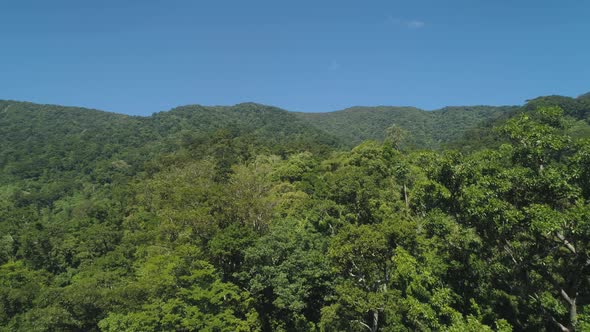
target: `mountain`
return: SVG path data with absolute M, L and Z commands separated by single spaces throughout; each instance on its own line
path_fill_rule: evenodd
M 337 139 L 316 128 L 292 113 L 282 109 L 270 106 L 253 103 L 243 103 L 232 106 L 216 106 L 210 107 L 198 105 L 191 105 L 178 107 L 166 112 L 157 113 L 147 118 L 151 126 L 163 137 L 172 135 L 183 136 L 185 140 L 194 140 L 205 139 L 212 134 L 224 130 L 226 135 L 245 141 L 266 149 L 270 152 L 281 154 L 303 150 L 311 150 L 315 152 L 320 152 L 339 145 Z
M 561 108 L 566 112 L 563 114 L 580 119 L 586 119 L 590 114 L 590 92 L 577 98 L 557 95 L 543 96 L 528 100 L 523 107 L 525 110 L 530 111 L 542 106 L 556 106 Z
M 244 103 L 231 106 L 214 106 L 186 105 L 145 117 L 124 115 L 90 109 L 0 100 L 0 183 L 16 178 L 23 179 L 66 177 L 92 176 L 99 169 L 111 169 L 113 163 L 123 161 L 128 172 L 139 172 L 147 160 L 186 149 L 194 156 L 215 155 L 232 155 L 227 165 L 262 152 L 285 155 L 300 151 L 310 151 L 321 154 L 337 148 L 355 146 L 365 140 L 382 140 L 388 127 L 396 125 L 407 132 L 406 147 L 422 149 L 450 146 L 457 148 L 476 148 L 493 140 L 490 128 L 521 109 L 515 106 L 494 107 L 484 106 L 447 107 L 433 111 L 425 111 L 417 108 L 384 106 L 374 107 L 354 107 L 339 111 L 324 113 L 296 113 L 269 106 L 252 103 Z M 567 110 L 567 114 L 582 118 L 586 116 L 590 103 L 587 94 L 576 98 L 557 96 L 539 97 L 528 102 L 522 109 L 526 110 L 542 105 L 557 105 Z M 228 147 L 234 150 L 228 153 Z
M 544 331 L 566 326 L 571 330 L 590 331 L 590 282 L 589 276 L 590 150 L 587 97 L 545 96 L 530 101 L 522 107 L 449 107 L 429 112 L 409 107 L 358 107 L 326 114 L 302 114 L 253 103 L 210 107 L 189 104 L 143 118 L 80 108 L 0 100 L 0 331 L 355 331 L 359 330 Z M 395 144 L 381 144 L 385 131 Z M 398 145 L 405 131 L 408 140 Z
M 583 94 L 577 97 L 577 99 L 582 100 L 590 100 L 590 92 Z
M 223 151 L 214 151 L 218 145 L 225 150 L 230 146 L 236 150 L 229 155 L 244 159 L 253 154 L 264 152 L 285 155 L 299 151 L 310 151 L 321 154 L 342 146 L 350 147 L 368 139 L 382 140 L 388 126 L 395 124 L 409 132 L 408 145 L 417 148 L 438 148 L 444 144 L 461 138 L 465 132 L 515 109 L 512 107 L 449 107 L 429 112 L 410 107 L 354 107 L 341 111 L 326 113 L 296 113 L 269 106 L 252 103 L 244 103 L 232 106 L 214 106 L 186 105 L 145 117 L 124 115 L 90 109 L 4 100 L 0 102 L 0 181 L 15 178 L 25 179 L 63 177 L 70 173 L 72 178 L 83 174 L 91 176 L 97 169 L 112 168 L 112 163 L 123 161 L 130 171 L 139 171 L 140 165 L 158 155 L 186 149 L 197 155 L 229 154 Z
M 146 117 L 130 116 L 83 108 L 10 101 L 0 101 L 0 169 L 3 173 L 17 175 L 22 178 L 33 178 L 71 171 L 84 174 L 91 173 L 98 160 L 110 160 L 124 154 L 141 163 L 153 152 L 175 151 L 184 146 L 210 144 L 212 139 L 227 139 L 250 144 L 262 150 L 278 154 L 307 150 L 321 152 L 338 145 L 337 140 L 289 112 L 273 107 L 251 103 L 225 107 L 208 107 L 193 105 L 180 107 Z
M 358 106 L 339 111 L 324 113 L 296 113 L 300 117 L 308 121 L 318 128 L 338 138 L 348 146 L 354 146 L 367 139 L 382 140 L 388 127 L 396 125 L 409 132 L 408 145 L 417 148 L 439 148 L 445 144 L 460 139 L 469 130 L 477 127 L 487 122 L 493 121 L 516 110 L 517 106 L 504 106 L 500 107 L 484 106 L 448 107 L 433 111 L 426 111 L 411 107 L 393 107 L 387 106 L 363 107 Z
M 457 149 L 464 151 L 472 151 L 480 149 L 483 147 L 493 147 L 505 142 L 500 139 L 499 135 L 493 131 L 494 128 L 500 126 L 515 115 L 522 112 L 528 113 L 532 113 L 536 110 L 543 107 L 560 107 L 563 111 L 568 123 L 566 131 L 574 138 L 586 138 L 590 137 L 590 92 L 575 98 L 557 95 L 542 96 L 529 100 L 522 106 L 509 110 L 498 117 L 492 118 L 480 123 L 476 126 L 467 129 L 463 134 L 463 136 L 449 142 L 446 147 Z
M 148 129 L 146 119 L 142 118 L 81 108 L 8 101 L 0 101 L 0 174 L 21 178 L 51 177 L 57 174 L 72 172 L 78 174 L 87 174 L 96 168 L 98 160 L 108 160 L 124 151 L 140 149 L 145 143 L 159 139 L 154 132 Z

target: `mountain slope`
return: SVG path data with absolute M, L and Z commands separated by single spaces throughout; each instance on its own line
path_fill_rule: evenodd
M 484 106 L 448 107 L 433 111 L 425 111 L 411 107 L 353 107 L 345 110 L 327 113 L 296 113 L 269 106 L 252 103 L 245 103 L 232 106 L 213 106 L 187 105 L 146 117 L 130 116 L 81 108 L 0 100 L 0 183 L 13 179 L 59 178 L 93 176 L 96 171 L 123 167 L 127 172 L 138 172 L 147 160 L 180 150 L 189 150 L 194 157 L 231 155 L 239 159 L 226 161 L 227 165 L 260 153 L 286 155 L 300 151 L 308 151 L 321 154 L 342 146 L 352 147 L 367 139 L 383 140 L 387 127 L 396 125 L 407 131 L 406 146 L 413 148 L 439 148 L 450 145 L 459 148 L 466 146 L 478 147 L 482 141 L 492 141 L 491 127 L 521 110 L 525 111 L 543 105 L 555 105 L 564 108 L 567 114 L 581 121 L 587 118 L 590 107 L 590 102 L 587 94 L 576 98 L 553 96 L 535 98 L 521 108 L 512 106 L 498 107 Z M 583 136 L 588 129 L 580 124 L 576 130 Z
M 339 138 L 348 146 L 354 146 L 365 140 L 370 139 L 383 140 L 386 129 L 394 124 L 409 132 L 408 145 L 418 148 L 439 148 L 443 145 L 461 138 L 467 131 L 489 121 L 496 119 L 509 112 L 514 111 L 517 107 L 511 106 L 497 107 L 487 106 L 447 107 L 434 111 L 426 111 L 411 107 L 398 107 L 381 106 L 377 107 L 355 107 L 339 111 L 324 113 L 297 113 L 298 116 L 308 121 L 318 128 L 323 130 Z
M 221 130 L 225 131 L 224 135 L 228 135 L 234 138 L 239 137 L 274 153 L 286 153 L 304 149 L 318 152 L 338 145 L 337 139 L 316 128 L 292 113 L 275 107 L 252 103 L 243 103 L 232 106 L 215 106 L 211 107 L 196 105 L 181 106 L 166 112 L 157 113 L 148 118 L 154 129 L 162 136 L 179 135 L 187 139 L 205 139 Z
M 82 108 L 9 101 L 0 101 L 0 183 L 8 177 L 26 179 L 63 177 L 71 171 L 74 178 L 83 174 L 90 175 L 98 168 L 109 168 L 113 162 L 123 161 L 126 168 L 141 165 L 154 156 L 189 148 L 196 150 L 206 150 L 215 145 L 215 141 L 223 140 L 224 147 L 229 140 L 243 149 L 254 149 L 270 153 L 283 154 L 306 150 L 322 153 L 338 145 L 337 140 L 288 112 L 277 108 L 250 103 L 226 107 L 207 107 L 195 105 L 179 107 L 167 112 L 160 112 L 148 117 L 130 116 Z
M 0 101 L 0 169 L 4 175 L 11 175 L 21 178 L 37 178 L 41 176 L 51 177 L 57 173 L 62 174 L 69 172 L 87 174 L 95 168 L 97 160 L 108 160 L 124 150 L 136 149 L 157 138 L 153 133 L 144 129 L 146 121 L 142 118 L 80 108 L 7 101 Z
M 522 106 L 508 111 L 495 118 L 489 119 L 472 128 L 468 128 L 462 137 L 450 142 L 447 147 L 458 149 L 465 151 L 473 151 L 485 147 L 490 148 L 506 142 L 501 140 L 499 136 L 494 132 L 493 128 L 500 126 L 512 117 L 521 112 L 526 112 L 530 113 L 541 107 L 558 107 L 564 110 L 568 125 L 566 125 L 568 134 L 575 138 L 586 138 L 590 137 L 590 92 L 575 98 L 557 95 L 542 96 L 529 100 Z
M 526 107 L 498 110 L 484 108 L 447 108 L 440 111 L 352 109 L 340 123 L 327 121 L 333 130 L 359 130 L 346 137 L 368 136 L 393 122 L 411 131 L 416 146 L 434 146 L 461 134 L 461 128 L 471 128 L 508 145 L 464 154 L 435 151 L 399 151 L 391 145 L 367 141 L 350 150 L 339 149 L 338 141 L 297 114 L 252 103 L 225 107 L 183 106 L 147 117 L 135 117 L 78 108 L 0 101 L 0 331 L 102 331 L 217 330 L 240 331 L 359 330 L 372 324 L 373 329 L 414 330 L 493 331 L 541 331 L 550 330 L 558 322 L 587 331 L 590 290 L 587 269 L 590 204 L 590 141 L 568 135 L 571 124 L 579 137 L 590 137 L 589 127 L 581 112 L 567 108 L 565 118 L 555 109 L 526 111 Z M 483 139 L 471 139 L 456 143 L 481 150 Z M 570 99 L 551 98 L 543 101 L 572 106 Z M 502 131 L 490 126 L 508 122 Z M 536 275 L 533 281 L 523 269 Z

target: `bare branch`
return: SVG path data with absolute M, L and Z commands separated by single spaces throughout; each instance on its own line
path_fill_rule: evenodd
M 577 252 L 575 248 L 560 232 L 556 232 L 556 237 L 560 240 L 561 240 L 567 249 L 575 255 L 577 254 Z
M 572 300 L 568 294 L 566 293 L 564 289 L 560 289 L 560 294 L 568 304 L 573 305 L 575 304 L 575 300 Z
M 513 251 L 512 250 L 508 241 L 504 241 L 506 242 L 506 245 L 504 247 L 505 251 L 508 253 L 512 260 L 516 265 L 519 265 L 519 263 L 514 255 Z
M 553 323 L 557 325 L 559 329 L 563 332 L 570 332 L 570 330 L 565 326 L 559 322 L 552 316 L 550 316 L 551 319 Z
M 360 324 L 361 325 L 365 327 L 370 331 L 372 331 L 371 327 L 367 324 L 359 320 L 354 320 L 350 322 L 355 322 Z

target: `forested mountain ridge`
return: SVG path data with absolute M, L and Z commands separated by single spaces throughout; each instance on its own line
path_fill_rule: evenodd
M 373 111 L 354 109 L 350 113 L 367 115 L 370 119 L 355 118 L 363 128 L 358 135 L 370 133 L 376 136 L 349 149 L 345 139 L 325 132 L 297 114 L 254 103 L 215 107 L 189 105 L 143 118 L 69 107 L 0 101 L 0 331 L 451 331 L 590 331 L 590 130 L 586 97 L 539 97 L 518 108 L 448 108 L 427 114 L 417 109 Z M 436 122 L 440 128 L 417 140 L 411 135 L 429 129 Z M 405 120 L 392 127 L 390 119 Z
M 485 106 L 446 107 L 438 110 L 426 111 L 411 107 L 392 107 L 388 106 L 366 107 L 357 106 L 340 111 L 321 113 L 297 113 L 297 115 L 309 121 L 317 127 L 339 138 L 348 146 L 354 146 L 365 140 L 371 139 L 376 140 L 383 140 L 388 127 L 395 125 L 407 131 L 409 135 L 406 144 L 418 148 L 439 148 L 446 144 L 462 138 L 466 131 L 477 127 L 486 122 L 493 121 L 505 114 L 516 110 L 517 106 L 503 106 L 499 107 Z
M 449 142 L 445 147 L 465 151 L 472 151 L 486 147 L 497 147 L 503 142 L 497 134 L 493 132 L 494 128 L 502 125 L 510 118 L 520 113 L 531 112 L 541 107 L 558 107 L 564 110 L 564 114 L 569 122 L 567 129 L 570 135 L 577 138 L 581 138 L 590 137 L 590 92 L 575 98 L 556 95 L 537 97 L 527 101 L 523 106 L 512 109 L 496 118 L 482 122 L 477 126 L 467 129 L 462 138 Z
M 158 139 L 146 127 L 145 119 L 118 114 L 80 108 L 9 101 L 0 101 L 0 170 L 6 175 L 11 175 L 16 178 L 36 178 L 43 175 L 63 174 L 69 171 L 76 173 L 87 173 L 89 169 L 96 167 L 97 160 L 108 160 L 124 149 L 138 149 L 147 142 Z
M 347 146 L 354 146 L 365 140 L 382 140 L 386 137 L 387 127 L 397 126 L 407 132 L 406 145 L 412 148 L 431 148 L 438 149 L 448 147 L 463 149 L 467 147 L 474 148 L 483 140 L 490 144 L 487 130 L 497 125 L 519 112 L 534 110 L 540 106 L 558 106 L 565 110 L 565 114 L 577 120 L 586 120 L 590 112 L 590 92 L 575 98 L 555 95 L 538 97 L 527 101 L 523 106 L 450 106 L 431 111 L 427 111 L 412 107 L 377 106 L 373 107 L 358 106 L 338 111 L 319 113 L 295 113 L 300 117 L 309 121 L 315 126 L 338 138 Z
M 135 167 L 165 151 L 171 152 L 185 147 L 194 151 L 211 149 L 212 141 L 232 140 L 242 155 L 255 153 L 247 150 L 245 146 L 256 146 L 260 150 L 283 155 L 299 151 L 325 152 L 341 146 L 353 146 L 366 139 L 383 140 L 387 127 L 396 124 L 408 132 L 407 145 L 421 149 L 439 147 L 444 143 L 459 139 L 466 131 L 485 121 L 492 120 L 510 108 L 476 107 L 449 107 L 431 113 L 412 108 L 398 108 L 394 107 L 368 108 L 359 107 L 329 114 L 295 113 L 268 106 L 252 103 L 247 103 L 230 106 L 214 106 L 186 105 L 145 117 L 131 116 L 81 108 L 0 100 L 0 171 L 5 174 L 0 181 L 10 176 L 18 178 L 36 178 L 42 176 L 61 176 L 69 170 L 77 173 L 90 174 L 95 167 L 107 168 L 123 153 L 125 165 Z
M 148 118 L 157 127 L 174 133 L 185 132 L 193 132 L 197 135 L 202 134 L 210 134 L 217 129 L 230 130 L 230 135 L 239 136 L 247 136 L 258 144 L 268 148 L 280 146 L 282 150 L 291 148 L 294 153 L 297 149 L 316 150 L 320 147 L 335 147 L 339 144 L 335 138 L 299 119 L 290 112 L 275 107 L 253 103 L 243 103 L 232 106 L 210 106 L 190 105 L 178 107 L 166 112 L 157 113 Z
M 128 163 L 138 158 L 139 164 L 159 153 L 173 151 L 189 146 L 196 149 L 199 144 L 211 148 L 212 140 L 248 141 L 242 144 L 254 145 L 271 153 L 271 147 L 278 148 L 273 153 L 284 153 L 305 150 L 317 152 L 339 145 L 335 139 L 293 116 L 289 112 L 272 107 L 250 103 L 226 107 L 183 106 L 147 117 L 131 116 L 89 109 L 0 100 L 0 171 L 21 178 L 38 178 L 44 171 L 59 175 L 71 169 L 78 173 L 89 173 L 99 160 L 110 160 L 124 152 Z

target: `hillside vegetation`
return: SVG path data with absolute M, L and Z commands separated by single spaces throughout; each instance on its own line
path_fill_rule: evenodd
M 252 103 L 225 107 L 185 106 L 143 118 L 78 108 L 0 100 L 0 331 L 500 331 L 590 331 L 590 98 L 586 95 L 575 98 L 552 96 L 535 98 L 521 107 L 451 107 L 429 112 L 411 108 L 356 108 L 325 114 L 301 114 Z
M 112 162 L 124 157 L 126 164 L 137 166 L 163 153 L 187 149 L 199 154 L 224 153 L 214 149 L 235 149 L 230 153 L 235 160 L 242 154 L 263 152 L 268 153 L 283 154 L 306 150 L 321 153 L 339 144 L 336 139 L 313 127 L 284 110 L 257 104 L 241 104 L 230 107 L 207 107 L 196 105 L 179 107 L 167 112 L 157 113 L 149 117 L 137 117 L 80 108 L 7 101 L 0 101 L 0 168 L 4 177 L 0 177 L 0 181 L 8 177 L 15 179 L 36 179 L 40 177 L 62 177 L 69 173 L 73 176 L 93 174 L 97 167 L 111 167 L 104 162 Z
M 337 137 L 345 144 L 352 147 L 359 144 L 365 140 L 383 140 L 386 135 L 386 129 L 394 125 L 408 132 L 407 143 L 409 147 L 420 148 L 440 148 L 446 144 L 461 139 L 469 129 L 476 128 L 487 122 L 494 121 L 506 114 L 514 111 L 518 108 L 509 106 L 503 107 L 480 106 L 468 107 L 447 107 L 433 111 L 425 111 L 411 107 L 355 107 L 340 111 L 324 113 L 297 113 L 298 116 L 309 121 L 313 125 Z

